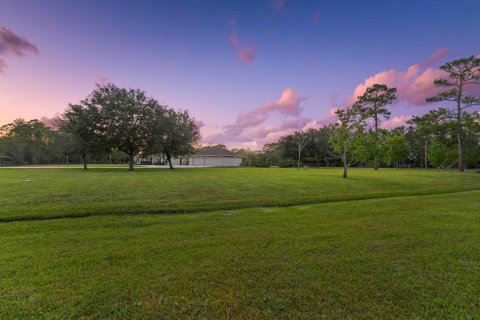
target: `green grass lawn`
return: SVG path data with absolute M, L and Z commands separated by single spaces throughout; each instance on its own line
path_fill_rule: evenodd
M 96 168 L 85 172 L 80 169 L 0 169 L 0 221 L 68 216 L 79 216 L 113 214 L 194 212 L 255 207 L 282 206 L 406 195 L 415 195 L 465 191 L 480 189 L 480 174 L 472 171 L 463 174 L 433 170 L 382 170 L 375 172 L 370 169 L 351 170 L 349 179 L 341 179 L 341 169 L 316 169 L 304 170 L 271 168 L 267 169 L 245 168 L 232 168 L 178 169 L 174 170 L 160 169 L 138 169 L 133 173 L 126 170 Z M 29 179 L 33 182 L 21 182 Z
M 0 241 L 0 319 L 76 319 L 80 318 L 195 319 L 263 319 L 374 318 L 397 319 L 427 318 L 475 319 L 480 317 L 480 173 L 472 171 L 466 173 L 413 170 L 352 170 L 350 180 L 340 179 L 341 171 L 336 169 L 303 170 L 238 168 L 228 169 L 139 170 L 133 173 L 116 169 L 97 169 L 86 172 L 74 169 L 0 169 L 1 206 Z M 185 214 L 145 214 L 150 213 L 173 213 L 179 211 L 193 211 Z M 68 218 L 83 214 L 92 216 Z M 31 183 L 18 181 L 31 178 Z

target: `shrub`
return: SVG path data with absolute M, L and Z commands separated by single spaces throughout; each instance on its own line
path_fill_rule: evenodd
M 294 167 L 296 166 L 296 162 L 297 161 L 284 159 L 279 161 L 279 167 L 286 168 L 290 167 Z
M 261 158 L 263 157 L 258 157 L 255 161 L 255 167 L 263 167 L 265 168 L 270 166 L 270 161 L 267 159 Z

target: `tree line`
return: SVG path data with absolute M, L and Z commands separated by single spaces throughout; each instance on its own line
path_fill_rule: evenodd
M 470 111 L 473 106 L 480 105 L 480 98 L 470 94 L 480 87 L 480 58 L 472 56 L 446 63 L 439 68 L 445 73 L 445 79 L 435 79 L 434 86 L 446 89 L 426 99 L 426 103 L 442 103 L 441 107 L 430 111 L 422 116 L 414 116 L 406 125 L 390 130 L 382 129 L 381 123 L 391 117 L 389 106 L 397 99 L 397 89 L 383 84 L 375 84 L 367 88 L 352 106 L 336 111 L 337 121 L 321 128 L 295 132 L 280 138 L 278 142 L 266 144 L 260 152 L 237 148 L 231 151 L 244 156 L 243 165 L 259 167 L 278 166 L 282 167 L 321 166 L 343 166 L 345 179 L 350 165 L 370 166 L 377 170 L 383 165 L 392 166 L 456 168 L 461 172 L 468 166 L 478 166 L 480 161 L 480 112 Z M 163 154 L 172 168 L 171 158 L 192 154 L 197 146 L 200 136 L 196 123 L 186 110 L 174 110 L 160 104 L 142 90 L 120 88 L 111 83 L 98 86 L 79 104 L 70 104 L 57 120 L 57 128 L 50 128 L 38 120 L 25 121 L 17 120 L 0 128 L 0 163 L 11 164 L 30 164 L 82 162 L 86 170 L 88 161 L 115 162 L 129 162 L 129 170 L 134 170 L 134 157 L 155 154 Z
M 343 178 L 347 177 L 348 168 L 353 165 L 370 165 L 377 171 L 381 164 L 400 166 L 400 164 L 418 167 L 437 167 L 450 168 L 456 165 L 459 171 L 464 171 L 466 166 L 478 166 L 480 161 L 480 112 L 469 112 L 469 108 L 480 104 L 480 99 L 472 94 L 468 94 L 466 90 L 475 91 L 475 86 L 480 86 L 480 58 L 472 56 L 446 63 L 439 68 L 446 73 L 446 79 L 436 79 L 433 85 L 446 89 L 434 96 L 426 99 L 426 103 L 445 103 L 444 107 L 432 110 L 422 116 L 415 116 L 404 126 L 389 130 L 382 129 L 379 124 L 390 118 L 391 113 L 388 106 L 396 100 L 397 89 L 388 87 L 384 84 L 375 84 L 367 88 L 364 94 L 358 97 L 356 102 L 348 108 L 336 111 L 337 121 L 320 129 L 311 129 L 307 131 L 298 131 L 283 137 L 276 143 L 267 144 L 260 153 L 253 156 L 244 150 L 235 150 L 247 156 L 244 165 L 261 166 L 277 165 L 300 167 L 301 163 L 319 165 L 340 164 L 344 167 Z
M 50 128 L 38 120 L 25 121 L 19 120 L 1 127 L 0 148 L 1 162 L 11 164 L 63 163 L 80 159 L 86 171 L 88 159 L 109 159 L 118 162 L 119 158 L 128 161 L 130 171 L 134 171 L 134 157 L 143 154 L 164 153 L 172 169 L 171 158 L 181 156 L 192 152 L 200 137 L 196 123 L 186 110 L 174 110 L 158 103 L 156 99 L 148 97 L 143 90 L 122 88 L 110 83 L 105 85 L 99 85 L 83 100 L 77 104 L 70 104 L 57 120 L 57 128 Z

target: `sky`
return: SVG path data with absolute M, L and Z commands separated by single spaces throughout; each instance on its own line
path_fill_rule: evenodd
M 392 117 L 381 125 L 386 129 L 404 124 L 413 115 L 422 115 L 433 107 L 424 103 L 425 98 L 434 94 L 433 79 L 443 76 L 438 67 L 450 60 L 480 54 L 478 13 L 480 9 L 480 0 L 430 0 L 336 1 L 280 0 L 230 1 L 186 0 L 167 1 L 77 0 L 0 0 L 0 126 L 19 118 L 48 120 L 62 113 L 69 103 L 78 103 L 94 89 L 96 83 L 112 82 L 123 87 L 140 88 L 164 104 L 176 109 L 188 109 L 201 128 L 202 143 L 259 149 L 266 143 L 277 141 L 279 137 L 297 130 L 320 127 L 335 120 L 335 109 L 348 107 L 373 83 L 383 83 L 398 88 L 398 100 L 390 106 Z

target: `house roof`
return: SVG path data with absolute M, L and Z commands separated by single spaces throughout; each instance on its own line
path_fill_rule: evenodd
M 219 147 L 209 147 L 195 153 L 194 156 L 220 156 L 235 157 L 236 155 L 230 151 L 227 150 Z

